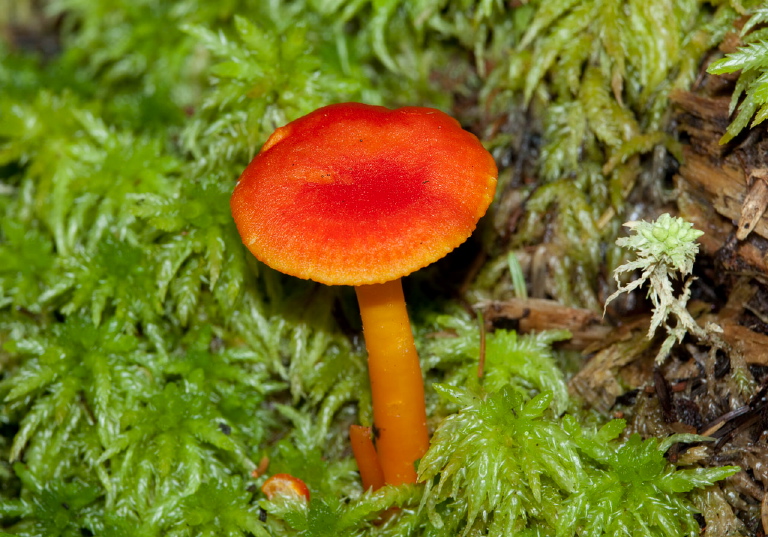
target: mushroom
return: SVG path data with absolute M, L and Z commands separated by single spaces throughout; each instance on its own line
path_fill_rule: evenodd
M 270 501 L 277 496 L 281 496 L 293 499 L 301 499 L 308 502 L 310 499 L 310 491 L 306 484 L 300 479 L 289 474 L 283 473 L 279 473 L 268 478 L 262 486 L 261 490 Z
M 384 485 L 384 477 L 372 439 L 372 428 L 353 424 L 349 428 L 350 442 L 354 457 L 357 463 L 362 484 L 364 490 L 376 490 Z
M 280 272 L 330 285 L 354 285 L 360 306 L 371 384 L 377 453 L 386 484 L 415 483 L 415 462 L 422 457 L 429 445 L 422 374 L 406 309 L 400 278 L 445 256 L 469 237 L 493 198 L 498 172 L 494 161 L 475 136 L 463 130 L 456 120 L 438 110 L 418 107 L 391 109 L 358 103 L 344 103 L 323 107 L 276 130 L 242 174 L 231 198 L 232 213 L 243 242 L 256 258 Z

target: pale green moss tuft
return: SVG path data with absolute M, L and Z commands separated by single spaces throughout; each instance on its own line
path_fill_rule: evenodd
M 649 339 L 653 337 L 658 327 L 663 326 L 668 334 L 657 355 L 656 361 L 661 362 L 666 358 L 675 342 L 681 342 L 687 333 L 691 333 L 700 340 L 705 341 L 718 348 L 724 345 L 716 334 L 722 331 L 717 325 L 709 322 L 705 328 L 701 328 L 685 307 L 690 296 L 691 274 L 695 257 L 698 252 L 698 244 L 694 241 L 704 233 L 695 229 L 691 223 L 665 213 L 653 222 L 629 222 L 625 224 L 634 234 L 617 240 L 617 245 L 631 251 L 637 259 L 619 266 L 614 272 L 614 276 L 619 285 L 618 290 L 606 299 L 606 306 L 620 294 L 630 292 L 649 282 L 648 294 L 654 307 L 648 334 Z M 641 271 L 640 277 L 625 285 L 621 284 L 620 277 L 621 273 L 631 273 L 637 270 Z M 675 296 L 672 281 L 684 278 L 683 288 L 679 296 Z M 676 320 L 674 326 L 669 323 L 670 316 Z

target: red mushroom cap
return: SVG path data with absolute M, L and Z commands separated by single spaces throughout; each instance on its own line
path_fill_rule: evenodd
M 402 277 L 439 259 L 466 240 L 492 201 L 498 172 L 494 161 L 475 136 L 463 130 L 455 119 L 433 108 L 406 107 L 394 110 L 355 102 L 325 106 L 276 130 L 242 174 L 231 199 L 231 210 L 244 243 L 257 258 L 281 272 L 331 285 L 357 285 L 381 283 Z

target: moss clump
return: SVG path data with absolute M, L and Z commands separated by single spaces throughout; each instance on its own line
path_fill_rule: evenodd
M 547 246 L 553 258 L 549 287 L 556 298 L 565 303 L 600 310 L 598 294 L 602 263 L 607 259 L 611 271 L 620 256 L 610 249 L 607 256 L 600 245 L 616 240 L 626 202 L 634 193 L 641 199 L 659 199 L 667 187 L 664 179 L 671 157 L 681 161 L 680 150 L 672 134 L 667 113 L 669 92 L 686 88 L 696 77 L 702 55 L 722 39 L 738 12 L 727 3 L 712 4 L 696 0 L 680 2 L 653 0 L 649 2 L 593 1 L 578 2 L 563 0 L 541 4 L 518 48 L 531 54 L 524 64 L 517 56 L 517 72 L 524 81 L 524 94 L 541 117 L 543 137 L 537 171 L 542 179 L 526 205 L 526 215 L 510 246 L 516 249 L 541 242 L 547 234 L 554 237 Z
M 738 112 L 721 139 L 720 143 L 727 143 L 740 133 L 748 124 L 751 128 L 763 122 L 768 116 L 768 59 L 768 46 L 766 29 L 762 27 L 768 20 L 768 9 L 760 7 L 753 10 L 749 19 L 743 26 L 740 33 L 741 44 L 737 50 L 712 63 L 707 70 L 710 74 L 725 74 L 741 71 L 731 100 L 729 113 L 733 114 L 738 107 Z
M 583 428 L 571 415 L 556 421 L 548 411 L 552 396 L 546 392 L 528 400 L 508 389 L 478 396 L 464 390 L 442 389 L 443 394 L 460 403 L 462 410 L 446 419 L 436 431 L 432 447 L 422 460 L 419 476 L 427 482 L 423 503 L 429 513 L 431 523 L 446 534 L 470 534 L 507 535 L 521 533 L 535 535 L 697 535 L 700 529 L 693 516 L 695 509 L 692 502 L 680 494 L 712 483 L 739 471 L 734 467 L 686 470 L 675 470 L 663 456 L 673 442 L 699 440 L 693 435 L 675 435 L 660 442 L 656 439 L 643 441 L 635 434 L 621 446 L 613 442 L 625 427 L 623 420 L 611 421 L 598 430 Z
M 615 269 L 615 276 L 620 288 L 606 300 L 606 305 L 620 294 L 639 288 L 645 283 L 649 284 L 648 295 L 654 307 L 648 334 L 649 339 L 653 337 L 658 327 L 663 326 L 667 332 L 667 336 L 661 346 L 656 358 L 657 363 L 662 362 L 668 355 L 675 342 L 680 343 L 688 332 L 702 340 L 708 341 L 713 345 L 713 349 L 722 348 L 724 344 L 716 334 L 723 330 L 711 322 L 701 328 L 686 308 L 690 295 L 691 276 L 694 260 L 698 250 L 697 238 L 704 234 L 682 219 L 664 213 L 655 222 L 629 222 L 624 225 L 634 232 L 631 236 L 618 239 L 617 244 L 631 251 L 637 258 Z M 625 285 L 621 284 L 620 277 L 621 273 L 631 273 L 636 270 L 641 271 L 640 277 Z M 673 288 L 673 281 L 683 279 L 682 291 L 676 297 Z M 674 326 L 669 323 L 670 315 L 675 321 Z

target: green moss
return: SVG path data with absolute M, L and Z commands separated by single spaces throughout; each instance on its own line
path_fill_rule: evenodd
M 99 488 L 78 479 L 65 481 L 60 479 L 47 480 L 43 481 L 25 466 L 17 464 L 14 469 L 30 495 L 3 507 L 4 516 L 10 512 L 12 516 L 26 516 L 27 520 L 18 525 L 16 535 L 49 535 L 53 537 L 74 537 L 81 534 L 80 528 L 85 526 L 86 520 L 96 512 L 94 503 L 99 495 Z
M 709 343 L 712 353 L 725 346 L 717 334 L 722 332 L 721 328 L 711 321 L 702 328 L 685 308 L 690 296 L 693 265 L 698 249 L 696 241 L 704 232 L 693 228 L 693 224 L 665 213 L 653 222 L 628 222 L 624 225 L 634 232 L 631 236 L 618 239 L 617 244 L 632 252 L 637 258 L 616 269 L 614 276 L 620 288 L 606 300 L 606 305 L 622 293 L 630 292 L 648 282 L 649 286 L 648 296 L 654 308 L 647 339 L 652 339 L 657 329 L 661 326 L 665 328 L 667 335 L 656 357 L 657 364 L 664 361 L 675 343 L 680 343 L 687 333 L 694 335 L 699 341 Z M 621 273 L 631 273 L 637 270 L 641 271 L 640 277 L 625 285 L 621 284 Z M 674 280 L 682 280 L 682 289 L 676 297 L 673 285 Z M 675 319 L 674 325 L 669 322 L 670 317 Z
M 543 143 L 538 165 L 543 185 L 531 195 L 526 219 L 511 245 L 514 249 L 541 242 L 546 233 L 555 234 L 550 250 L 556 260 L 551 268 L 553 295 L 562 302 L 599 310 L 598 290 L 599 268 L 604 261 L 601 244 L 615 241 L 626 200 L 635 189 L 643 172 L 648 190 L 658 193 L 665 191 L 664 174 L 658 173 L 666 153 L 680 160 L 680 151 L 669 131 L 668 96 L 673 89 L 686 89 L 698 74 L 698 59 L 724 36 L 738 12 L 727 3 L 657 0 L 642 2 L 560 0 L 542 3 L 517 47 L 521 52 L 530 50 L 530 59 L 526 60 L 524 95 L 542 119 Z M 555 220 L 545 229 L 543 214 L 553 213 Z
M 481 377 L 478 376 L 478 358 L 480 350 L 480 333 L 477 322 L 471 319 L 463 312 L 456 310 L 450 315 L 439 315 L 428 328 L 431 334 L 439 333 L 441 337 L 426 337 L 421 347 L 422 362 L 427 368 L 442 372 L 443 381 L 454 387 L 467 386 L 474 388 L 482 387 L 492 393 L 508 387 L 525 396 L 548 391 L 554 399 L 552 404 L 558 413 L 565 411 L 569 404 L 569 400 L 563 374 L 559 368 L 552 347 L 555 342 L 566 340 L 572 336 L 566 330 L 540 332 L 535 334 L 519 335 L 515 331 L 500 330 L 487 334 L 485 344 L 485 360 Z
M 533 135 L 542 135 L 537 169 L 543 183 L 531 199 L 513 248 L 543 238 L 542 216 L 559 204 L 554 233 L 562 255 L 553 294 L 564 301 L 598 307 L 592 283 L 602 259 L 599 241 L 615 232 L 613 224 L 599 225 L 608 210 L 619 212 L 646 155 L 658 147 L 676 148 L 664 129 L 665 94 L 689 81 L 700 55 L 727 28 L 734 11 L 691 0 L 683 3 L 586 1 L 528 2 L 515 9 L 500 1 L 298 0 L 287 2 L 184 0 L 180 2 L 50 0 L 47 12 L 61 17 L 61 52 L 45 58 L 4 45 L 0 48 L 0 320 L 0 430 L 0 525 L 12 535 L 121 535 L 189 537 L 207 535 L 396 535 L 495 534 L 512 528 L 528 535 L 602 534 L 630 525 L 621 509 L 625 492 L 661 510 L 649 512 L 645 534 L 684 535 L 693 531 L 686 491 L 726 476 L 733 470 L 676 470 L 661 458 L 667 446 L 654 440 L 617 443 L 618 424 L 596 431 L 562 412 L 579 410 L 569 398 L 552 344 L 568 336 L 562 331 L 523 336 L 502 329 L 487 335 L 485 374 L 478 380 L 479 327 L 457 304 L 419 304 L 423 319 L 416 328 L 427 375 L 430 418 L 438 432 L 419 469 L 427 484 L 362 492 L 347 445 L 346 426 L 371 421 L 365 362 L 359 339 L 342 332 L 351 295 L 279 275 L 247 254 L 230 218 L 227 199 L 240 172 L 274 128 L 321 105 L 346 100 L 440 106 L 475 128 L 503 158 L 518 136 L 502 125 L 531 105 Z M 314 498 L 308 505 L 266 500 L 258 490 L 265 477 L 250 474 L 265 456 L 271 473 L 288 471 L 306 480 Z M 605 502 L 595 491 L 602 482 L 613 491 Z M 648 472 L 625 476 L 636 463 Z M 667 33 L 649 32 L 672 21 Z
M 723 74 L 741 71 L 731 100 L 730 109 L 731 114 L 738 109 L 736 116 L 719 142 L 724 144 L 730 141 L 749 125 L 751 128 L 763 122 L 768 116 L 768 66 L 767 58 L 768 44 L 765 40 L 768 32 L 759 27 L 768 20 L 768 9 L 760 7 L 753 10 L 750 18 L 743 26 L 740 34 L 743 44 L 734 52 L 712 63 L 707 70 L 710 74 Z
M 436 432 L 432 446 L 420 463 L 420 476 L 427 484 L 422 504 L 428 511 L 431 523 L 448 534 L 470 534 L 509 535 L 524 531 L 542 535 L 698 535 L 699 527 L 692 515 L 696 511 L 692 502 L 680 493 L 709 485 L 738 471 L 736 467 L 706 469 L 676 470 L 664 459 L 664 453 L 673 442 L 699 440 L 694 436 L 677 435 L 660 442 L 656 439 L 642 441 L 636 434 L 621 446 L 614 441 L 624 428 L 623 420 L 612 421 L 598 430 L 584 428 L 570 415 L 556 421 L 548 411 L 552 398 L 547 392 L 527 400 L 509 389 L 479 395 L 463 390 L 442 388 L 441 393 L 462 405 L 462 410 L 444 420 Z

